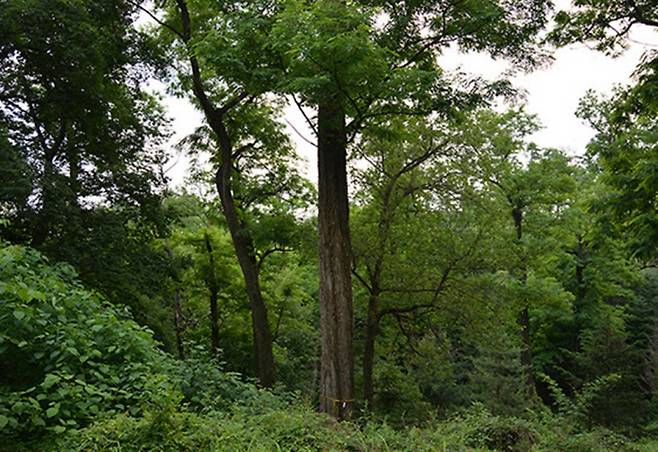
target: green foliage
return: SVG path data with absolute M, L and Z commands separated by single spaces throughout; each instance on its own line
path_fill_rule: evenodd
M 596 158 L 602 172 L 602 179 L 607 189 L 600 198 L 598 204 L 604 215 L 612 217 L 612 222 L 630 238 L 630 244 L 636 255 L 643 259 L 654 258 L 656 238 L 655 195 L 658 181 L 656 167 L 656 144 L 657 140 L 656 115 L 658 108 L 656 92 L 658 85 L 658 56 L 654 50 L 648 50 L 641 57 L 634 74 L 634 85 L 627 87 L 618 87 L 611 99 L 599 98 L 590 92 L 582 100 L 579 115 L 587 120 L 596 131 L 596 135 L 588 146 L 589 153 Z M 559 12 L 556 16 L 556 25 L 548 38 L 560 46 L 575 42 L 593 42 L 599 51 L 618 55 L 629 46 L 631 30 L 639 25 L 655 30 L 658 25 L 657 10 L 653 1 L 645 0 L 626 2 L 613 1 L 577 0 L 573 10 Z
M 596 400 L 606 396 L 609 390 L 619 383 L 622 377 L 618 374 L 608 374 L 585 384 L 574 396 L 568 397 L 564 394 L 559 386 L 549 376 L 544 376 L 544 380 L 547 384 L 555 401 L 560 413 L 574 422 L 583 424 L 588 423 L 591 427 L 591 419 L 596 413 Z
M 520 353 L 520 347 L 511 338 L 495 332 L 491 332 L 487 335 L 488 341 L 479 347 L 476 355 L 472 358 L 473 368 L 469 374 L 471 398 L 485 407 L 491 412 L 501 415 L 517 415 L 522 413 L 527 404 L 522 392 L 522 367 L 519 359 Z
M 535 118 L 518 107 L 502 113 L 482 108 L 498 96 L 514 93 L 507 80 L 488 81 L 442 70 L 437 57 L 449 46 L 511 60 L 517 67 L 532 68 L 546 59 L 537 43 L 552 3 L 547 0 L 390 1 L 171 1 L 7 0 L 0 13 L 0 234 L 13 243 L 32 243 L 44 256 L 68 264 L 52 264 L 36 250 L 0 244 L 0 434 L 32 450 L 191 450 L 656 450 L 658 403 L 658 277 L 653 269 L 658 239 L 655 196 L 658 189 L 656 54 L 648 51 L 637 66 L 635 86 L 619 89 L 609 98 L 585 97 L 579 112 L 597 131 L 583 163 L 556 149 L 541 149 L 529 140 L 540 129 Z M 313 186 L 296 170 L 297 155 L 283 122 L 289 100 L 301 108 L 311 129 L 316 125 L 311 109 L 331 102 L 347 125 L 341 138 L 352 157 L 352 233 L 356 358 L 364 358 L 357 380 L 368 393 L 366 368 L 373 368 L 373 406 L 364 406 L 357 389 L 354 422 L 338 423 L 314 412 L 309 404 L 317 402 L 319 311 Z M 601 51 L 616 53 L 627 44 L 629 30 L 637 24 L 657 27 L 654 1 L 575 0 L 572 10 L 559 12 L 547 40 L 559 45 L 592 40 Z M 201 195 L 163 193 L 165 154 L 157 149 L 167 136 L 164 111 L 142 86 L 155 67 L 174 93 L 203 104 L 209 122 L 178 144 L 194 162 L 190 180 Z M 234 247 L 241 240 L 267 309 L 279 385 L 263 391 L 254 382 L 252 317 Z M 232 192 L 236 211 L 230 235 L 209 184 L 230 157 Z M 134 25 L 140 15 L 155 20 L 159 30 L 138 31 Z M 526 388 L 525 368 L 538 377 L 534 388 Z M 166 354 L 176 348 L 179 361 Z
M 14 186 L 12 202 L 23 209 L 13 230 L 14 234 L 25 234 L 39 245 L 50 239 L 60 240 L 67 224 L 83 222 L 79 215 L 88 197 L 98 197 L 109 203 L 140 208 L 146 212 L 157 204 L 157 187 L 163 182 L 153 168 L 164 161 L 165 154 L 153 151 L 166 134 L 164 115 L 156 99 L 144 92 L 139 85 L 148 64 L 143 37 L 131 27 L 135 7 L 120 1 L 110 1 L 100 4 L 83 0 L 12 0 L 5 3 L 0 16 L 0 56 L 2 100 L 0 138 L 3 156 L 13 154 L 20 164 L 30 166 L 30 179 L 23 178 L 21 184 L 30 183 L 31 200 L 25 200 L 23 191 Z
M 14 243 L 29 243 L 56 261 L 65 261 L 74 266 L 85 283 L 99 290 L 111 302 L 132 308 L 138 322 L 155 330 L 160 340 L 170 347 L 171 339 L 161 308 L 149 299 L 161 296 L 154 276 L 162 272 L 162 258 L 148 246 L 153 237 L 162 231 L 160 193 L 165 181 L 159 169 L 168 156 L 158 148 L 168 136 L 167 121 L 157 98 L 147 93 L 141 84 L 149 74 L 154 55 L 146 38 L 133 27 L 136 11 L 135 3 L 120 1 L 95 2 L 84 0 L 12 0 L 3 3 L 0 19 L 0 175 L 10 181 L 0 189 L 0 213 L 10 221 L 0 227 L 2 237 Z
M 122 414 L 98 423 L 88 428 L 73 432 L 51 446 L 53 450 L 81 451 L 86 450 L 108 451 L 129 450 L 183 451 L 202 450 L 230 451 L 235 450 L 285 450 L 308 451 L 321 449 L 331 451 L 347 450 L 366 451 L 370 450 L 467 451 L 479 450 L 518 451 L 650 451 L 652 440 L 635 443 L 623 436 L 604 429 L 579 431 L 563 419 L 545 414 L 531 414 L 525 418 L 493 416 L 481 406 L 475 405 L 468 410 L 447 420 L 422 427 L 415 427 L 396 430 L 385 424 L 371 421 L 359 426 L 346 422 L 338 424 L 304 405 L 294 404 L 284 409 L 263 409 L 258 413 L 246 413 L 238 409 L 230 413 L 211 413 L 200 415 L 185 411 L 172 411 L 173 405 L 158 412 L 148 411 L 143 418 L 135 418 Z
M 549 40 L 558 45 L 564 45 L 575 42 L 593 42 L 598 50 L 613 53 L 628 46 L 628 34 L 631 28 L 637 24 L 656 27 L 658 23 L 658 16 L 654 3 L 650 0 L 639 0 L 630 2 L 618 1 L 603 2 L 595 0 L 576 0 L 573 4 L 574 8 L 560 11 L 555 16 L 556 25 L 549 35 Z
M 136 325 L 126 313 L 113 308 L 97 294 L 83 288 L 76 279 L 76 273 L 67 265 L 50 265 L 44 257 L 32 250 L 18 246 L 3 245 L 0 249 L 0 332 L 0 361 L 2 368 L 0 375 L 0 411 L 3 434 L 8 435 L 28 435 L 48 430 L 58 432 L 85 424 L 100 415 L 127 411 L 137 414 L 140 410 L 140 402 L 145 396 L 144 387 L 165 357 L 158 351 L 149 331 Z
M 631 102 L 633 92 L 621 92 L 611 99 L 602 99 L 595 97 L 592 93 L 584 99 L 579 114 L 589 121 L 598 133 L 588 146 L 588 150 L 600 166 L 605 190 L 597 203 L 598 209 L 604 213 L 603 218 L 614 223 L 630 240 L 630 245 L 637 256 L 643 259 L 651 259 L 655 250 L 655 245 L 658 232 L 656 225 L 654 201 L 658 183 L 656 164 L 657 158 L 658 124 L 656 120 L 656 106 L 642 107 L 639 112 L 626 115 L 623 110 L 625 101 Z M 649 86 L 656 86 L 654 81 Z
M 216 360 L 200 346 L 198 350 L 193 350 L 192 356 L 173 366 L 168 372 L 168 376 L 179 385 L 182 397 L 181 401 L 185 407 L 194 412 L 206 413 L 214 411 L 226 412 L 238 406 L 245 410 L 253 410 L 283 408 L 286 402 L 284 393 L 278 397 L 269 392 L 260 390 L 251 382 L 245 382 L 243 376 L 235 372 L 224 371 Z

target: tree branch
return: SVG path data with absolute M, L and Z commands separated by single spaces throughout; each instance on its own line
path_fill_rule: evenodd
M 259 272 L 261 268 L 267 257 L 268 257 L 277 252 L 287 252 L 291 251 L 291 249 L 283 247 L 274 247 L 269 249 L 268 249 L 261 254 L 259 255 L 257 263 L 257 269 Z
M 180 38 L 184 40 L 184 37 L 182 33 L 174 27 L 158 18 L 155 14 L 137 2 L 132 0 L 126 0 L 133 6 L 145 13 L 153 20 L 160 25 L 168 29 L 174 33 Z
M 354 267 L 352 270 L 352 274 L 359 280 L 370 293 L 372 293 L 372 288 L 365 280 L 357 271 Z

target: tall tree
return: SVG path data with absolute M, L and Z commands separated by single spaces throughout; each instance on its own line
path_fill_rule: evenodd
M 167 156 L 159 146 L 168 134 L 167 122 L 157 100 L 141 87 L 157 62 L 147 39 L 133 27 L 137 16 L 135 7 L 121 0 L 102 2 L 83 0 L 11 0 L 3 3 L 0 13 L 0 161 L 3 183 L 0 189 L 0 209 L 9 221 L 0 226 L 0 234 L 14 242 L 30 243 L 53 259 L 66 261 L 76 267 L 85 283 L 101 291 L 113 302 L 132 306 L 139 322 L 151 326 L 165 344 L 171 345 L 168 322 L 162 323 L 155 300 L 162 295 L 159 281 L 166 256 L 150 246 L 153 237 L 162 232 L 160 197 L 164 182 L 161 167 Z
M 163 182 L 157 171 L 165 156 L 154 147 L 166 135 L 162 112 L 154 99 L 140 88 L 148 62 L 145 51 L 145 42 L 133 27 L 135 8 L 121 1 L 99 3 L 82 0 L 70 1 L 12 1 L 4 3 L 0 17 L 0 116 L 3 158 L 21 159 L 31 170 L 11 179 L 10 186 L 20 187 L 21 180 L 29 179 L 31 184 L 30 197 L 14 198 L 14 208 L 20 208 L 27 223 L 14 227 L 15 235 L 22 229 L 34 246 L 44 246 L 48 240 L 62 240 L 67 230 L 84 231 L 83 212 L 101 200 L 109 204 L 152 211 L 158 205 L 157 186 Z
M 655 262 L 658 239 L 658 228 L 655 221 L 657 209 L 655 198 L 655 194 L 658 189 L 658 123 L 657 119 L 658 105 L 654 96 L 648 96 L 644 91 L 653 92 L 658 82 L 648 86 L 640 85 L 633 88 L 618 91 L 616 96 L 610 99 L 598 98 L 592 93 L 582 101 L 579 114 L 589 122 L 597 133 L 587 147 L 589 152 L 601 172 L 601 180 L 607 190 L 601 190 L 599 199 L 595 204 L 596 209 L 608 219 L 608 224 L 622 231 L 636 256 L 648 263 Z
M 450 126 L 457 127 L 455 123 L 441 126 L 412 118 L 406 121 L 395 120 L 363 134 L 356 155 L 368 162 L 367 168 L 356 170 L 357 199 L 356 238 L 354 245 L 354 274 L 368 292 L 363 357 L 363 396 L 369 408 L 373 407 L 375 389 L 373 379 L 376 341 L 380 333 L 380 322 L 387 316 L 402 316 L 429 312 L 439 307 L 439 302 L 458 268 L 473 250 L 467 245 L 462 249 L 451 240 L 449 223 L 444 217 L 459 216 L 458 210 L 466 207 L 459 199 L 466 194 L 465 177 L 460 165 L 464 152 L 450 134 Z M 432 235 L 435 240 L 441 237 L 441 248 L 453 256 L 447 258 L 420 238 L 418 224 L 424 224 L 423 235 Z M 428 259 L 421 254 L 423 250 L 433 255 L 436 260 L 421 269 L 418 265 Z M 465 244 L 472 238 L 465 228 L 460 233 Z
M 529 134 L 537 129 L 533 118 L 522 111 L 511 111 L 501 115 L 486 110 L 476 115 L 478 128 L 470 131 L 465 138 L 477 155 L 481 180 L 502 196 L 513 230 L 512 246 L 516 255 L 509 270 L 518 283 L 520 303 L 518 321 L 522 346 L 521 359 L 524 371 L 526 394 L 529 399 L 534 397 L 536 387 L 533 368 L 531 322 L 530 316 L 531 304 L 529 279 L 538 256 L 547 251 L 548 240 L 543 247 L 538 247 L 527 233 L 529 216 L 536 222 L 547 218 L 560 219 L 559 211 L 570 202 L 569 194 L 574 191 L 575 181 L 568 157 L 556 150 L 541 150 L 526 141 Z M 524 164 L 523 158 L 530 160 Z
M 161 26 L 161 34 L 164 45 L 173 44 L 177 60 L 174 64 L 180 84 L 176 87 L 180 93 L 191 96 L 203 113 L 214 140 L 217 154 L 214 160 L 216 167 L 214 179 L 239 264 L 244 278 L 252 316 L 253 344 L 257 375 L 262 385 L 270 386 L 274 383 L 275 375 L 272 341 L 267 309 L 260 286 L 258 258 L 253 236 L 236 196 L 236 161 L 245 153 L 259 154 L 263 145 L 270 148 L 276 145 L 275 141 L 259 140 L 258 133 L 268 130 L 272 123 L 254 121 L 252 117 L 266 118 L 270 113 L 262 94 L 268 90 L 272 74 L 267 70 L 266 50 L 260 33 L 267 25 L 270 12 L 266 3 L 256 3 L 242 9 L 236 4 L 216 5 L 201 1 L 176 0 L 164 3 L 166 18 L 162 20 L 149 10 L 143 10 Z M 247 126 L 240 123 L 251 116 Z
M 621 88 L 609 99 L 597 99 L 592 93 L 583 99 L 579 113 L 598 132 L 588 147 L 591 154 L 596 156 L 603 172 L 603 179 L 612 190 L 600 204 L 623 226 L 632 242 L 631 246 L 638 256 L 647 260 L 654 260 L 658 233 L 655 223 L 656 208 L 654 194 L 658 186 L 658 174 L 656 170 L 658 130 L 656 119 L 658 112 L 658 54 L 655 49 L 648 48 L 637 65 L 632 86 Z M 556 24 L 548 38 L 557 45 L 565 45 L 575 42 L 593 43 L 599 51 L 616 56 L 629 47 L 631 30 L 644 27 L 655 32 L 658 28 L 658 10 L 653 0 L 634 0 L 618 2 L 599 2 L 592 0 L 578 0 L 572 10 L 560 11 L 556 16 Z
M 338 0 L 323 0 L 309 3 L 286 2 L 274 31 L 276 45 L 285 58 L 288 80 L 282 90 L 301 94 L 300 104 L 317 108 L 317 121 L 311 124 L 317 135 L 319 187 L 318 213 L 320 254 L 322 360 L 321 365 L 320 408 L 340 418 L 349 416 L 349 407 L 354 399 L 352 332 L 352 313 L 346 160 L 349 144 L 366 123 L 397 114 L 420 114 L 466 107 L 502 86 L 497 85 L 461 91 L 453 86 L 436 65 L 436 56 L 448 45 L 455 43 L 463 49 L 487 51 L 496 57 L 509 57 L 532 64 L 536 56 L 532 44 L 536 33 L 543 27 L 549 3 L 544 0 L 510 3 L 487 1 L 446 3 L 432 1 L 401 5 L 385 2 L 350 3 Z
M 213 178 L 236 254 L 244 279 L 252 317 L 253 351 L 257 376 L 263 386 L 272 386 L 275 376 L 272 342 L 267 306 L 263 298 L 260 280 L 260 269 L 265 258 L 283 248 L 270 242 L 264 244 L 255 227 L 259 219 L 280 219 L 298 207 L 297 201 L 306 196 L 308 187 L 291 168 L 294 158 L 294 153 L 280 123 L 272 119 L 279 115 L 278 109 L 265 95 L 277 80 L 280 68 L 265 38 L 276 9 L 266 2 L 216 4 L 211 2 L 177 0 L 163 3 L 165 18 L 161 19 L 151 11 L 143 9 L 159 26 L 161 44 L 173 47 L 176 79 L 170 84 L 178 94 L 191 97 L 204 114 L 207 127 L 202 127 L 187 140 L 186 146 L 211 152 L 211 163 L 215 169 Z M 270 227 L 278 227 L 275 221 Z

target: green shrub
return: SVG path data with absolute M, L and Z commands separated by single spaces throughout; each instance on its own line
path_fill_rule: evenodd
M 145 394 L 144 389 L 158 362 L 166 361 L 166 357 L 159 352 L 150 332 L 130 320 L 128 313 L 119 311 L 107 303 L 97 294 L 83 288 L 71 268 L 64 265 L 52 265 L 37 252 L 21 246 L 1 246 L 0 251 L 0 433 L 9 436 L 33 434 L 49 430 L 57 432 L 83 425 L 101 414 L 113 414 L 126 411 L 137 414 Z
M 292 399 L 291 395 L 279 392 L 275 395 L 272 391 L 259 389 L 253 381 L 246 380 L 240 373 L 223 371 L 223 365 L 210 355 L 204 347 L 192 348 L 192 356 L 184 361 L 176 362 L 166 371 L 183 394 L 183 402 L 188 409 L 195 412 L 228 411 L 238 406 L 244 409 L 251 407 L 259 407 L 260 410 L 269 409 L 284 408 L 287 402 Z
M 158 403 L 146 409 L 143 416 L 137 417 L 121 414 L 109 419 L 104 419 L 84 429 L 69 432 L 51 445 L 51 450 L 82 451 L 243 451 L 269 451 L 273 450 L 298 451 L 452 451 L 574 451 L 652 451 L 653 442 L 632 443 L 628 438 L 604 429 L 578 432 L 568 422 L 547 412 L 537 414 L 529 413 L 527 418 L 493 416 L 481 405 L 476 405 L 465 412 L 448 420 L 419 427 L 396 429 L 384 423 L 368 422 L 362 425 L 346 422 L 338 423 L 326 415 L 316 413 L 311 406 L 295 403 L 279 408 L 263 406 L 260 411 L 235 406 L 230 412 L 193 413 L 180 407 L 176 395 L 162 396 Z

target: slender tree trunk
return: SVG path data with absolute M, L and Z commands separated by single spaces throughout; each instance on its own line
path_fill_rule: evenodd
M 349 231 L 349 207 L 347 186 L 345 114 L 338 102 L 328 101 L 318 106 L 318 144 L 319 200 L 318 209 L 320 288 L 320 321 L 321 343 L 320 410 L 340 419 L 350 418 L 354 395 L 353 309 L 352 304 L 351 261 L 351 247 Z
M 587 253 L 586 248 L 581 237 L 579 237 L 576 252 L 576 266 L 575 270 L 576 286 L 576 296 L 574 306 L 575 328 L 573 340 L 573 350 L 580 351 L 580 334 L 583 328 L 582 319 L 587 288 L 584 276 L 586 265 Z
M 391 200 L 393 192 L 400 177 L 418 166 L 430 156 L 429 153 L 411 163 L 407 164 L 394 175 L 383 188 L 382 192 L 381 211 L 380 209 L 378 224 L 375 262 L 369 275 L 370 279 L 368 289 L 370 293 L 368 304 L 368 310 L 366 322 L 366 334 L 364 347 L 363 368 L 363 392 L 369 411 L 374 408 L 374 386 L 373 377 L 376 340 L 379 334 L 380 312 L 380 297 L 382 290 L 382 277 L 385 259 L 388 249 L 390 228 L 394 219 L 396 207 Z
M 582 310 L 585 299 L 587 288 L 586 283 L 584 277 L 584 273 L 586 265 L 587 253 L 586 247 L 581 238 L 579 238 L 578 242 L 577 251 L 576 272 L 577 292 L 576 296 L 577 306 L 580 310 Z
M 372 410 L 374 406 L 374 392 L 373 373 L 374 367 L 375 345 L 376 338 L 379 333 L 379 292 L 374 292 L 370 294 L 368 305 L 368 309 L 366 325 L 366 333 L 364 349 L 363 366 L 363 386 L 364 398 L 367 404 L 368 409 Z
M 268 318 L 267 308 L 263 299 L 259 281 L 259 274 L 251 235 L 239 218 L 230 186 L 232 168 L 230 158 L 223 149 L 223 162 L 217 174 L 216 182 L 224 213 L 237 257 L 244 279 L 251 310 L 252 319 L 253 349 L 257 375 L 261 385 L 268 387 L 272 386 L 275 380 L 274 363 L 272 348 L 272 338 Z
M 256 262 L 252 238 L 248 230 L 239 217 L 233 197 L 231 179 L 233 168 L 233 149 L 230 137 L 224 122 L 224 115 L 231 107 L 237 105 L 245 97 L 241 95 L 226 103 L 222 108 L 217 108 L 206 93 L 199 63 L 191 47 L 189 59 L 192 75 L 192 90 L 202 109 L 208 124 L 215 134 L 221 151 L 222 163 L 216 174 L 215 181 L 238 261 L 244 278 L 252 315 L 253 344 L 257 375 L 261 385 L 268 387 L 273 385 L 275 376 L 271 334 L 267 317 L 267 309 L 263 299 L 259 283 L 258 267 Z M 175 0 L 181 15 L 182 32 L 180 37 L 188 47 L 192 38 L 192 30 L 190 14 L 185 0 Z
M 179 359 L 183 360 L 186 358 L 183 340 L 182 336 L 185 328 L 183 324 L 183 316 L 181 300 L 180 280 L 177 274 L 174 278 L 176 286 L 174 293 L 174 325 L 176 337 L 177 349 Z M 165 243 L 165 249 L 172 267 L 174 264 L 174 258 L 172 250 L 168 243 Z M 178 273 L 177 269 L 175 273 Z
M 363 390 L 368 409 L 372 410 L 374 406 L 374 385 L 373 378 L 375 347 L 376 340 L 379 333 L 380 311 L 380 299 L 382 283 L 382 274 L 391 219 L 389 209 L 390 196 L 393 186 L 391 183 L 384 192 L 382 207 L 378 226 L 377 255 L 370 277 L 370 281 L 367 318 L 366 321 L 366 334 L 364 347 L 363 368 Z
M 54 163 L 55 153 L 49 149 L 45 149 L 43 177 L 42 178 L 41 207 L 36 217 L 31 239 L 32 246 L 39 247 L 43 245 L 49 237 L 51 232 L 51 217 L 54 211 L 55 199 L 56 194 L 54 185 L 55 181 L 55 170 Z
M 183 340 L 182 335 L 184 330 L 183 323 L 183 316 L 181 303 L 180 288 L 176 287 L 174 295 L 174 324 L 176 337 L 178 357 L 182 360 L 186 358 Z
M 520 358 L 525 378 L 526 394 L 529 399 L 535 398 L 536 393 L 533 371 L 530 329 L 529 306 L 528 300 L 524 295 L 523 304 L 517 320 L 520 327 L 520 332 L 522 343 L 522 348 Z M 512 212 L 515 227 L 517 243 L 522 247 L 523 229 L 523 212 L 522 207 L 515 206 Z M 524 288 L 527 282 L 527 263 L 524 249 L 522 253 L 520 268 L 520 280 Z
M 213 356 L 217 357 L 219 354 L 219 339 L 218 306 L 218 298 L 219 286 L 216 274 L 216 263 L 214 258 L 213 249 L 209 235 L 206 231 L 204 235 L 206 250 L 208 254 L 209 264 L 208 274 L 206 276 L 206 282 L 209 292 L 210 315 L 211 327 L 211 347 Z
M 210 308 L 211 330 L 211 344 L 213 356 L 218 357 L 219 355 L 219 335 L 218 312 L 218 293 L 215 289 L 210 292 Z
M 534 398 L 536 393 L 533 372 L 532 359 L 531 341 L 529 329 L 529 309 L 526 302 L 519 315 L 518 322 L 521 328 L 522 349 L 521 352 L 521 362 L 525 376 L 526 394 L 529 399 Z

